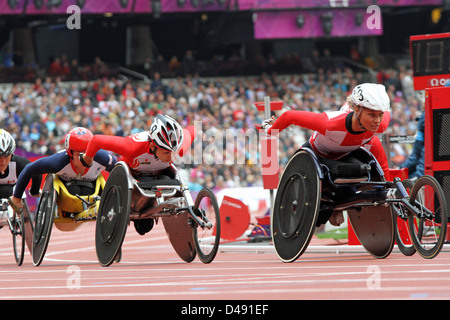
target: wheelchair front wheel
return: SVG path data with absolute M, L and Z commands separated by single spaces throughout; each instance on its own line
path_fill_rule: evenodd
M 220 215 L 217 200 L 213 192 L 207 188 L 203 188 L 198 194 L 195 200 L 194 207 L 194 213 L 204 222 L 208 222 L 212 224 L 212 227 L 202 227 L 193 221 L 193 233 L 194 245 L 199 258 L 204 263 L 208 263 L 212 262 L 216 255 L 218 250 L 220 239 Z
M 25 228 L 24 217 L 23 213 L 18 213 L 14 212 L 13 219 L 11 223 L 11 227 L 12 227 L 11 231 L 13 240 L 13 246 L 15 259 L 18 266 L 21 266 L 23 262 L 25 249 Z
M 424 258 L 430 259 L 435 257 L 441 250 L 446 237 L 447 225 L 448 218 L 447 213 L 447 208 L 444 193 L 439 183 L 434 177 L 426 175 L 419 178 L 415 183 L 410 194 L 410 203 L 417 209 L 418 214 L 411 213 L 408 219 L 412 242 L 418 253 Z

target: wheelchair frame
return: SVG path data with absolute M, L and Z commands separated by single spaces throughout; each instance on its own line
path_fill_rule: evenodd
M 347 211 L 352 226 L 358 239 L 366 250 L 377 258 L 386 258 L 392 250 L 398 231 L 396 221 L 397 217 L 408 221 L 415 249 L 425 258 L 433 258 L 440 252 L 445 238 L 447 219 L 447 207 L 442 189 L 433 177 L 425 176 L 419 179 L 412 187 L 408 184 L 409 194 L 399 178 L 389 181 L 384 181 L 382 169 L 371 153 L 364 148 L 360 148 L 361 155 L 366 155 L 367 163 L 371 166 L 367 170 L 367 176 L 347 177 L 332 177 L 330 168 L 319 160 L 315 153 L 308 148 L 301 148 L 289 161 L 278 186 L 278 190 L 272 213 L 272 236 L 277 254 L 282 261 L 287 262 L 295 261 L 306 249 L 312 237 L 320 211 Z M 423 230 L 425 225 L 431 222 L 438 231 L 433 241 L 426 243 Z M 317 201 L 307 195 L 312 190 L 317 190 Z M 292 192 L 295 186 L 292 181 L 298 181 L 296 195 Z M 312 180 L 319 180 L 317 189 Z M 306 209 L 297 209 L 302 206 L 301 199 Z M 317 175 L 311 178 L 311 170 Z M 339 194 L 331 199 L 332 194 Z M 427 192 L 429 195 L 422 198 Z
M 27 233 L 33 232 L 31 228 L 27 228 L 33 225 L 29 224 L 30 218 L 28 207 L 25 202 L 23 209 L 18 212 L 15 211 L 10 204 L 8 199 L 0 199 L 0 212 L 1 216 L 0 221 L 0 227 L 8 226 L 10 231 L 12 235 L 13 249 L 15 259 L 17 266 L 21 266 L 23 262 L 25 250 L 25 244 L 30 245 L 30 242 L 27 242 Z M 31 247 L 29 246 L 28 247 L 31 253 Z M 23 198 L 26 198 L 25 193 Z
M 86 195 L 82 196 L 78 195 L 72 195 L 67 189 L 67 188 L 57 175 L 54 175 L 54 180 L 53 184 L 57 195 L 55 216 L 54 221 L 55 227 L 62 231 L 72 231 L 77 229 L 85 222 L 96 220 L 97 213 L 99 205 L 100 195 L 106 183 L 104 177 L 101 175 L 96 179 L 94 193 L 91 195 Z
M 170 167 L 175 177 L 174 182 L 178 181 L 178 184 L 167 184 L 167 180 L 159 180 L 162 184 L 158 184 L 156 179 L 149 187 L 144 187 L 132 176 L 126 163 L 119 160 L 116 164 L 107 181 L 100 205 L 96 231 L 96 249 L 99 262 L 103 266 L 109 266 L 114 260 L 114 255 L 119 251 L 125 237 L 126 227 L 131 220 L 150 219 L 157 219 L 161 218 L 171 243 L 177 254 L 186 262 L 191 262 L 197 254 L 203 263 L 210 263 L 217 253 L 220 239 L 220 215 L 216 199 L 211 190 L 204 187 L 193 201 L 189 188 L 184 182 L 177 168 L 172 163 Z M 207 217 L 204 210 L 200 207 L 200 202 L 204 197 L 208 198 L 214 212 L 212 216 Z M 199 238 L 198 231 L 212 233 L 202 239 Z M 210 221 L 211 217 L 215 219 L 214 224 Z M 114 196 L 109 195 L 114 191 Z
M 40 265 L 45 255 L 50 238 L 53 223 L 57 229 L 64 231 L 73 231 L 77 229 L 86 222 L 95 221 L 99 205 L 100 195 L 105 185 L 105 179 L 101 174 L 96 180 L 95 190 L 93 194 L 82 196 L 70 194 L 66 187 L 56 174 L 47 174 L 38 206 L 36 212 L 36 217 L 34 223 L 34 228 L 32 244 L 32 249 L 33 263 L 36 267 Z

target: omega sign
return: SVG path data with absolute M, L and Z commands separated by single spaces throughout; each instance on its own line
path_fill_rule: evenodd
M 445 86 L 448 80 L 449 82 L 450 78 L 432 78 L 430 79 L 429 80 L 429 86 L 432 87 Z
M 243 208 L 238 204 L 230 201 L 228 201 L 224 199 L 223 202 L 223 204 L 228 205 L 239 209 Z

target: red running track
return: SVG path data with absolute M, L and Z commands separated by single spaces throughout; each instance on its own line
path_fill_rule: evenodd
M 286 300 L 309 299 L 450 299 L 450 252 L 442 252 L 435 259 L 425 260 L 417 254 L 407 258 L 395 250 L 387 259 L 377 260 L 364 251 L 335 254 L 331 252 L 314 252 L 314 242 L 309 246 L 310 250 L 294 263 L 287 264 L 280 261 L 272 250 L 257 251 L 249 245 L 233 247 L 223 245 L 216 258 L 211 264 L 205 265 L 197 259 L 190 263 L 183 262 L 172 249 L 161 222 L 146 236 L 137 235 L 132 224 L 128 229 L 122 249 L 122 261 L 109 267 L 102 267 L 97 263 L 94 238 L 95 223 L 89 222 L 73 232 L 61 232 L 54 227 L 45 259 L 39 267 L 34 267 L 28 249 L 22 266 L 16 266 L 13 257 L 11 235 L 7 228 L 0 229 L 0 299 L 33 299 L 63 299 L 80 300 L 107 299 L 190 300 Z

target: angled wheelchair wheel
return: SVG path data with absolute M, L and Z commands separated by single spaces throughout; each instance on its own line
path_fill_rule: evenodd
M 210 227 L 202 227 L 193 222 L 193 234 L 195 249 L 200 260 L 204 263 L 210 263 L 215 257 L 219 247 L 221 226 L 220 223 L 220 215 L 217 200 L 213 192 L 207 188 L 203 188 L 198 194 L 195 200 L 194 209 L 194 213 L 204 222 L 210 222 Z
M 53 186 L 53 175 L 48 173 L 43 187 L 41 196 L 36 213 L 32 249 L 33 263 L 36 267 L 40 265 L 45 255 L 49 241 L 51 233 L 54 217 L 56 197 L 56 192 Z
M 131 190 L 128 183 L 128 169 L 123 165 L 119 163 L 111 172 L 107 180 L 101 197 L 96 224 L 96 253 L 100 264 L 105 267 L 111 265 L 114 261 L 121 253 L 121 248 L 126 232 L 129 221 L 130 208 L 131 202 Z
M 310 242 L 314 232 L 319 212 L 321 193 L 321 181 L 319 177 L 317 163 L 311 154 L 305 150 L 300 150 L 288 162 L 280 180 L 272 212 L 271 230 L 274 247 L 279 258 L 284 262 L 293 262 L 305 251 Z
M 417 210 L 419 214 L 410 214 L 409 219 L 409 228 L 414 246 L 419 254 L 424 258 L 431 259 L 438 255 L 442 248 L 446 237 L 448 217 L 447 206 L 442 188 L 439 183 L 434 177 L 425 175 L 419 178 L 415 183 L 410 194 L 410 202 Z
M 395 239 L 398 247 L 401 252 L 406 256 L 412 256 L 416 251 L 416 250 L 411 240 L 409 229 L 409 225 L 408 221 L 409 213 L 408 209 L 401 203 L 393 203 L 394 211 L 398 211 L 397 217 L 394 218 L 395 226 Z M 401 182 L 402 183 L 409 195 L 414 184 L 411 180 L 407 179 Z M 398 217 L 400 213 L 402 217 Z
M 13 220 L 11 224 L 12 230 L 11 229 L 13 240 L 13 247 L 15 259 L 18 266 L 22 265 L 24 257 L 25 245 L 25 229 L 24 216 L 23 211 L 19 213 L 14 212 Z

